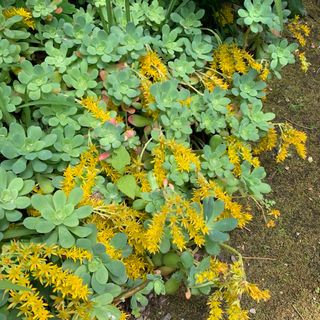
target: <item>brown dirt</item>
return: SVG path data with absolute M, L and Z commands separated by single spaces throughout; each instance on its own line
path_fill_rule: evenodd
M 264 165 L 268 173 L 268 180 L 274 192 L 269 196 L 276 201 L 276 205 L 282 213 L 277 226 L 273 229 L 266 229 L 258 209 L 255 221 L 249 226 L 250 231 L 239 231 L 232 235 L 232 243 L 244 256 L 256 258 L 246 260 L 247 277 L 253 282 L 257 283 L 262 287 L 269 288 L 272 294 L 272 299 L 265 303 L 256 304 L 251 301 L 245 303 L 247 308 L 254 308 L 256 313 L 250 317 L 255 320 L 320 320 L 320 199 L 320 45 L 320 9 L 315 0 L 305 2 L 309 15 L 306 19 L 313 30 L 313 35 L 305 54 L 312 65 L 305 75 L 299 68 L 299 64 L 287 67 L 284 71 L 282 80 L 272 81 L 266 107 L 277 115 L 277 122 L 290 122 L 296 129 L 305 131 L 308 135 L 308 160 L 303 161 L 294 154 L 282 165 L 277 165 L 270 154 L 264 161 Z M 206 320 L 206 302 L 204 298 L 194 298 L 189 301 L 185 300 L 182 292 L 179 296 L 162 298 L 152 303 L 152 307 L 146 314 L 145 319 L 152 320 L 170 319 L 175 320 Z M 267 257 L 275 260 L 260 259 L 256 257 Z

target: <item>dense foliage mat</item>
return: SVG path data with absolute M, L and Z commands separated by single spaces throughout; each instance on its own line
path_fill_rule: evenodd
M 275 114 L 263 111 L 263 102 L 266 98 L 267 80 L 274 76 L 281 78 L 281 69 L 299 57 L 304 71 L 309 67 L 302 49 L 310 32 L 310 28 L 296 17 L 286 26 L 290 12 L 283 1 L 246 0 L 242 3 L 217 1 L 208 10 L 193 1 L 126 1 L 6 0 L 0 2 L 0 152 L 1 156 L 0 177 L 0 319 L 99 319 L 126 319 L 129 314 L 138 317 L 151 292 L 158 295 L 175 293 L 182 285 L 188 298 L 200 294 L 209 295 L 209 319 L 249 319 L 248 311 L 241 308 L 241 296 L 246 293 L 257 301 L 268 300 L 270 293 L 247 281 L 241 254 L 227 244 L 231 230 L 244 227 L 252 220 L 251 202 L 260 208 L 267 227 L 272 227 L 280 214 L 273 201 L 264 197 L 272 190 L 264 180 L 266 173 L 259 160 L 261 152 L 275 150 L 277 162 L 282 162 L 294 149 L 301 158 L 306 158 L 306 135 L 286 123 L 272 123 Z M 221 249 L 237 258 L 220 257 Z M 288 31 L 290 41 L 282 35 Z

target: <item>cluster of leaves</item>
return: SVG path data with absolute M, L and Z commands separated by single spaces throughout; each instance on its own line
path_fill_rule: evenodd
M 287 125 L 280 125 L 281 136 L 278 143 L 272 113 L 265 113 L 262 109 L 267 79 L 275 75 L 279 78 L 282 67 L 294 61 L 295 44 L 290 44 L 279 35 L 290 12 L 277 1 L 247 0 L 240 6 L 222 0 L 214 24 L 203 26 L 202 19 L 206 19 L 205 10 L 192 1 L 102 1 L 33 0 L 21 1 L 7 0 L 0 4 L 0 155 L 0 319 L 42 319 L 46 316 L 62 319 L 121 320 L 127 318 L 121 306 L 125 299 L 130 299 L 131 313 L 138 318 L 140 308 L 148 303 L 147 295 L 152 291 L 159 295 L 175 293 L 182 284 L 188 288 L 188 293 L 210 295 L 210 318 L 222 314 L 221 301 L 226 301 L 226 313 L 235 320 L 247 313 L 241 307 L 238 297 L 245 291 L 256 300 L 267 299 L 268 294 L 245 281 L 241 254 L 237 264 L 217 264 L 221 249 L 236 252 L 226 244 L 230 237 L 228 233 L 237 227 L 243 228 L 252 218 L 234 198 L 238 195 L 266 206 L 275 219 L 279 216 L 264 197 L 271 189 L 263 180 L 266 174 L 258 159 L 258 155 L 279 145 L 278 161 L 284 161 L 292 144 L 301 157 L 305 157 L 305 135 Z M 83 285 L 86 295 L 77 298 L 79 283 Z M 50 279 L 51 272 L 55 272 L 63 280 Z M 13 249 L 21 250 L 15 256 Z

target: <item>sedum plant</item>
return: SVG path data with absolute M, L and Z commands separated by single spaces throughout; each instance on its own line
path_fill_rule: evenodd
M 0 220 L 1 224 L 0 231 L 0 240 L 3 236 L 2 232 L 8 227 L 10 223 L 19 221 L 22 217 L 21 209 L 26 209 L 30 204 L 30 199 L 27 195 L 31 192 L 34 186 L 34 180 L 24 180 L 18 177 L 11 171 L 7 171 L 0 167 Z
M 14 81 L 14 88 L 17 92 L 25 95 L 32 100 L 37 100 L 51 93 L 60 91 L 60 85 L 56 78 L 55 80 L 54 70 L 52 67 L 45 63 L 38 65 L 33 66 L 30 61 L 25 60 L 21 64 L 21 70 L 18 75 L 18 81 Z
M 287 124 L 272 122 L 275 115 L 264 110 L 267 81 L 274 76 L 279 77 L 283 67 L 294 61 L 295 45 L 282 38 L 289 12 L 284 1 L 279 7 L 279 1 L 210 2 L 156 0 L 74 1 L 6 0 L 0 6 L 0 134 L 0 320 L 18 319 L 121 320 L 141 317 L 150 295 L 174 294 L 182 285 L 189 295 L 208 295 L 209 320 L 220 318 L 249 319 L 249 311 L 242 308 L 240 299 L 245 293 L 257 301 L 268 299 L 271 294 L 248 281 L 241 253 L 228 244 L 234 228 L 245 228 L 256 215 L 247 211 L 252 201 L 267 213 L 266 227 L 274 226 L 280 212 L 272 207 L 276 203 L 269 199 L 270 186 L 265 182 L 266 172 L 260 161 L 262 152 L 275 151 L 277 164 L 283 162 L 294 149 L 302 159 L 306 158 L 306 134 Z M 290 32 L 303 44 L 310 30 L 296 18 L 290 25 Z
M 3 156 L 8 158 L 1 163 L 1 167 L 12 170 L 15 174 L 23 174 L 24 177 L 31 178 L 34 172 L 43 172 L 52 171 L 52 168 L 46 161 L 52 157 L 52 153 L 49 149 L 55 142 L 58 137 L 54 134 L 45 134 L 39 126 L 31 126 L 25 131 L 23 127 L 17 123 L 11 123 L 9 129 L 4 140 L 0 141 L 0 151 Z
M 31 199 L 31 203 L 33 208 L 39 211 L 40 215 L 39 217 L 27 217 L 23 222 L 24 226 L 29 229 L 34 230 L 41 234 L 45 234 L 46 241 L 49 245 L 57 243 L 65 248 L 71 248 L 75 243 L 76 237 L 83 238 L 88 236 L 93 231 L 88 227 L 80 225 L 80 220 L 86 218 L 91 214 L 92 210 L 91 206 L 83 206 L 76 208 L 81 200 L 83 194 L 81 189 L 74 188 L 67 198 L 64 192 L 60 190 L 55 192 L 53 195 L 34 195 Z
M 114 103 L 118 105 L 122 103 L 129 105 L 133 102 L 133 98 L 136 98 L 140 92 L 139 87 L 140 83 L 139 79 L 135 76 L 129 68 L 125 68 L 125 69 L 113 72 L 107 77 L 105 85 L 108 93 L 112 98 Z

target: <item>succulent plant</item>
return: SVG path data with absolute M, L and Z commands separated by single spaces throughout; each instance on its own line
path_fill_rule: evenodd
M 54 106 L 42 106 L 33 113 L 34 117 L 41 120 L 42 123 L 51 127 L 64 127 L 68 125 L 73 126 L 75 130 L 79 130 L 81 127 L 78 122 L 78 118 L 77 114 L 78 110 L 77 106 L 56 105 Z
M 195 62 L 193 61 L 189 61 L 184 53 L 181 56 L 173 61 L 169 61 L 169 63 L 168 64 L 171 70 L 172 75 L 176 78 L 180 78 L 187 82 L 188 82 L 190 78 L 189 77 L 190 74 L 194 73 L 195 69 L 194 70 Z
M 19 54 L 21 49 L 19 45 L 14 44 L 10 43 L 7 39 L 0 39 L 0 64 L 2 68 L 6 67 L 6 65 L 10 65 L 10 64 L 18 62 L 20 58 Z
M 63 79 L 67 85 L 69 87 L 74 89 L 74 91 L 69 91 L 74 93 L 75 96 L 80 98 L 85 95 L 89 95 L 94 93 L 89 89 L 99 88 L 98 84 L 96 80 L 98 76 L 98 69 L 89 69 L 88 65 L 85 59 L 80 64 L 76 65 L 71 68 L 67 70 L 66 74 L 63 75 Z
M 1 167 L 12 170 L 16 174 L 22 174 L 26 178 L 30 178 L 33 174 L 33 172 L 46 172 L 52 170 L 46 162 L 52 157 L 52 153 L 49 149 L 55 142 L 58 137 L 54 134 L 45 134 L 40 127 L 34 126 L 29 126 L 26 133 L 24 128 L 17 123 L 10 123 L 9 131 L 6 135 L 6 138 L 0 140 L 0 153 L 9 160 L 2 160 Z
M 107 77 L 105 84 L 108 94 L 116 105 L 121 105 L 119 104 L 123 103 L 130 106 L 133 101 L 133 99 L 137 97 L 140 93 L 139 87 L 140 83 L 139 79 L 134 75 L 130 68 L 126 68 L 121 70 L 111 72 Z
M 240 179 L 243 184 L 245 187 L 256 199 L 261 200 L 263 199 L 263 194 L 268 193 L 272 190 L 269 184 L 262 182 L 262 179 L 264 179 L 266 175 L 265 169 L 263 167 L 259 167 L 255 168 L 251 171 L 251 165 L 247 162 L 246 161 L 242 163 L 241 168 L 241 177 Z
M 162 36 L 160 41 L 160 39 L 156 40 L 155 38 L 154 43 L 154 44 L 158 50 L 162 51 L 164 53 L 170 57 L 174 57 L 176 52 L 183 52 L 184 42 L 184 38 L 178 36 L 182 33 L 182 28 L 176 28 L 172 30 L 171 31 L 169 25 L 165 24 L 162 28 Z
M 60 85 L 58 81 L 55 77 L 54 68 L 46 63 L 45 62 L 41 64 L 33 66 L 31 62 L 26 60 L 21 63 L 21 70 L 18 74 L 18 81 L 14 81 L 14 89 L 19 93 L 24 94 L 32 100 L 38 100 L 48 94 L 54 92 L 60 92 Z
M 82 198 L 83 193 L 80 188 L 74 188 L 67 197 L 65 193 L 61 190 L 56 191 L 53 195 L 34 195 L 31 199 L 31 203 L 32 207 L 40 212 L 40 217 L 28 217 L 24 219 L 23 224 L 28 229 L 35 230 L 41 234 L 45 234 L 46 242 L 49 244 L 58 244 L 65 248 L 69 248 L 75 245 L 76 239 L 86 237 L 92 232 L 92 229 L 86 226 L 80 226 L 80 220 L 89 216 L 92 211 L 92 207 L 88 206 L 83 206 L 77 207 Z
M 117 28 L 118 32 L 114 32 L 116 27 L 113 27 L 112 31 L 119 35 L 120 42 L 118 47 L 117 52 L 123 56 L 129 54 L 132 59 L 136 59 L 145 53 L 145 45 L 150 42 L 150 36 L 145 36 L 143 30 L 142 26 L 135 26 L 134 23 L 128 23 L 126 27 L 124 32 L 119 28 Z
M 234 166 L 230 161 L 227 155 L 226 151 L 227 149 L 225 143 L 221 143 L 214 148 L 208 145 L 204 145 L 202 157 L 204 161 L 201 163 L 201 167 L 204 173 L 211 178 L 214 177 L 224 178 L 226 172 L 233 170 Z
M 205 10 L 201 9 L 196 12 L 195 11 L 196 7 L 195 3 L 191 1 L 187 5 L 182 7 L 180 11 L 181 12 L 173 12 L 170 16 L 171 20 L 176 23 L 180 25 L 184 30 L 186 34 L 197 34 L 201 33 L 201 32 L 200 28 L 202 24 L 200 19 L 204 16 Z
M 203 67 L 207 61 L 212 61 L 212 52 L 213 46 L 211 42 L 211 37 L 204 36 L 200 34 L 198 34 L 193 37 L 192 42 L 188 39 L 185 40 L 186 52 L 187 55 L 191 57 L 195 62 L 197 67 Z
M 272 12 L 272 6 L 273 0 L 244 0 L 244 8 L 240 8 L 238 11 L 239 18 L 237 22 L 241 25 L 245 25 L 249 26 L 252 32 L 255 33 L 262 32 L 264 25 L 267 25 L 269 28 L 280 29 L 280 21 L 278 16 Z
M 45 62 L 49 65 L 50 65 L 54 66 L 57 71 L 61 74 L 65 72 L 68 67 L 77 59 L 76 55 L 74 54 L 69 57 L 67 57 L 68 53 L 68 49 L 69 49 L 66 44 L 62 43 L 59 49 L 55 48 L 52 41 L 48 41 L 45 45 L 45 48 L 48 56 L 46 57 Z
M 16 106 L 20 104 L 22 100 L 19 96 L 16 95 L 12 92 L 11 87 L 7 86 L 5 83 L 1 82 L 0 85 L 0 119 L 5 122 L 9 125 L 11 123 L 15 121 L 14 115 L 10 114 L 16 111 Z
M 68 125 L 63 128 L 57 128 L 52 130 L 52 133 L 56 135 L 58 140 L 54 143 L 54 147 L 57 152 L 52 159 L 58 158 L 64 161 L 73 165 L 78 163 L 80 155 L 86 148 L 85 143 L 86 141 L 83 134 L 76 134 L 76 131 L 73 126 Z M 56 160 L 58 163 L 58 159 Z
M 34 180 L 24 180 L 18 177 L 11 171 L 7 171 L 0 167 L 0 220 L 5 219 L 9 222 L 16 222 L 22 218 L 22 213 L 18 210 L 27 208 L 30 204 L 30 198 L 25 196 L 31 192 L 34 186 Z
M 241 100 L 245 102 L 254 103 L 259 103 L 259 99 L 265 96 L 264 90 L 266 86 L 265 82 L 261 80 L 257 80 L 257 73 L 254 69 L 250 69 L 250 70 L 247 74 L 241 75 L 238 73 L 233 74 L 233 87 L 231 91 L 234 96 L 240 96 Z
M 170 139 L 174 138 L 180 140 L 185 138 L 192 133 L 190 118 L 191 118 L 191 114 L 190 110 L 186 108 L 181 106 L 180 108 L 175 108 L 169 109 L 166 113 L 160 116 L 161 121 L 163 125 L 166 130 L 166 138 Z
M 98 127 L 94 130 L 93 135 L 95 138 L 99 139 L 100 146 L 105 150 L 108 151 L 112 149 L 116 149 L 120 147 L 122 142 L 124 141 L 124 138 L 122 134 L 123 132 L 123 126 L 119 124 L 120 125 L 116 125 L 109 122 L 107 122 L 102 126 Z
M 55 17 L 53 17 L 51 22 L 47 24 L 41 26 L 42 31 L 41 34 L 36 34 L 36 38 L 40 40 L 46 39 L 51 40 L 52 40 L 56 43 L 60 44 L 63 42 L 69 46 L 70 47 L 71 47 L 73 43 L 72 41 L 70 46 L 70 41 L 66 41 L 66 37 L 63 28 L 64 27 L 66 23 L 67 24 L 63 18 L 58 19 Z
M 62 24 L 61 28 L 63 28 L 64 33 L 67 37 L 67 41 L 66 41 L 69 46 L 72 46 L 81 44 L 84 42 L 84 38 L 90 35 L 94 29 L 94 25 L 91 20 L 86 19 L 86 17 L 82 15 L 75 15 L 74 17 L 74 21 L 70 22 L 66 22 Z M 60 26 L 60 21 L 59 24 Z
M 52 13 L 57 9 L 57 4 L 61 1 L 41 0 L 27 0 L 25 4 L 29 7 L 28 8 L 32 9 L 32 13 L 35 18 L 40 18 L 38 17 L 45 18 Z
M 150 105 L 150 108 L 154 110 L 158 109 L 162 111 L 173 108 L 180 108 L 181 104 L 180 102 L 188 98 L 190 94 L 188 90 L 184 89 L 178 89 L 178 81 L 174 80 L 169 80 L 160 83 L 156 83 L 151 86 L 150 91 L 152 95 L 155 99 L 155 102 Z
M 289 46 L 287 39 L 283 39 L 280 41 L 278 41 L 268 45 L 267 50 L 266 50 L 270 56 L 271 64 L 270 62 L 270 67 L 278 78 L 281 78 L 280 72 L 279 72 L 282 68 L 288 64 L 291 64 L 295 62 L 295 58 L 293 53 L 298 47 L 299 46 L 295 43 L 291 43 Z
M 80 48 L 80 53 L 84 56 L 88 63 L 96 65 L 100 68 L 105 68 L 106 64 L 112 61 L 117 61 L 121 56 L 115 52 L 115 48 L 117 48 L 120 40 L 116 32 L 108 34 L 103 30 L 95 28 L 92 34 L 86 36 L 83 40 L 82 45 Z

